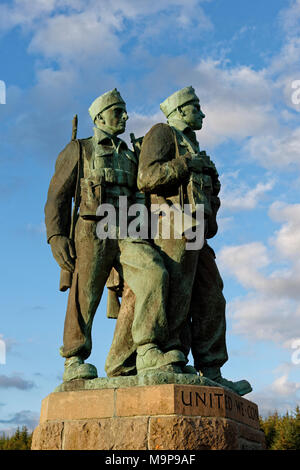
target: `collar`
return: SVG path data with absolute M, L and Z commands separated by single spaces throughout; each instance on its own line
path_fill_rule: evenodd
M 197 140 L 196 133 L 183 121 L 178 119 L 175 119 L 168 121 L 168 124 L 184 134 L 188 137 L 188 139 L 198 146 L 198 142 Z
M 122 148 L 127 149 L 128 149 L 128 147 L 126 143 L 122 140 L 116 136 L 110 134 L 96 127 L 94 127 L 94 140 L 95 144 L 106 145 L 112 146 L 116 149 Z
M 185 133 L 185 131 L 190 129 L 188 125 L 183 121 L 179 119 L 170 119 L 169 121 L 168 119 L 168 124 L 173 127 L 180 131 Z

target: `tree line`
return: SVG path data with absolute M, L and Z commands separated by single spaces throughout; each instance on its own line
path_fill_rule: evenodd
M 260 418 L 260 425 L 265 434 L 267 449 L 272 450 L 300 450 L 300 408 L 298 405 L 294 412 L 288 413 L 288 412 L 284 415 L 280 416 L 277 412 L 275 412 L 264 419 Z
M 0 450 L 30 450 L 31 447 L 32 433 L 29 432 L 26 426 L 24 426 L 20 429 L 19 426 L 12 436 L 6 436 L 3 432 L 0 436 Z

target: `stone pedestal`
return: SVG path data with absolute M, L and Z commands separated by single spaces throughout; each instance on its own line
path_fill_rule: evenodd
M 263 432 L 259 428 L 258 408 L 256 404 L 220 387 L 174 384 L 162 384 L 121 388 L 87 389 L 54 392 L 47 396 L 42 403 L 40 422 L 33 435 L 32 450 L 191 450 L 229 450 L 250 449 L 257 450 L 265 448 L 265 440 Z

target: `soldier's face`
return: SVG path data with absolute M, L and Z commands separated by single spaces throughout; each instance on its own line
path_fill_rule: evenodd
M 104 126 L 110 134 L 116 135 L 120 134 L 124 132 L 126 127 L 126 122 L 128 119 L 128 117 L 125 106 L 119 104 L 112 106 L 106 110 L 101 113 L 103 121 Z
M 198 101 L 194 101 L 190 103 L 189 103 L 183 107 L 182 108 L 182 115 L 185 122 L 194 130 L 198 130 L 202 128 L 203 120 L 205 116 L 201 109 L 200 104 Z

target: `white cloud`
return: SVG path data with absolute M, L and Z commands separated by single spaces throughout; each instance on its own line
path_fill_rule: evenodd
M 5 4 L 0 5 L 0 31 L 5 31 L 12 28 L 16 26 L 31 27 L 33 23 L 36 19 L 40 19 L 45 16 L 51 13 L 57 4 L 57 0 L 14 0 L 11 5 Z
M 242 245 L 228 246 L 223 248 L 218 255 L 221 270 L 229 272 L 249 292 L 244 296 L 233 300 L 228 306 L 228 310 L 232 319 L 234 331 L 254 339 L 275 341 L 285 347 L 295 338 L 295 332 L 299 331 L 300 317 L 300 292 L 299 288 L 300 282 L 300 263 L 298 259 L 300 244 L 299 213 L 300 209 L 298 204 L 290 205 L 275 202 L 270 208 L 270 214 L 273 219 L 281 223 L 280 229 L 270 238 L 268 247 L 261 242 L 254 242 Z M 284 263 L 284 267 L 277 263 Z
M 43 27 L 37 30 L 29 46 L 29 52 L 41 52 L 46 57 L 69 62 L 85 63 L 93 58 L 93 56 L 101 55 L 101 59 L 106 61 L 111 57 L 116 61 L 119 56 L 120 41 L 115 33 L 122 27 L 122 18 L 107 13 L 102 16 L 101 8 L 97 15 L 94 10 L 89 10 L 78 13 L 68 14 L 58 14 L 46 20 Z
M 221 175 L 220 179 L 222 182 L 222 187 L 220 195 L 222 203 L 222 209 L 225 209 L 233 211 L 244 210 L 250 210 L 254 209 L 265 196 L 266 192 L 267 192 L 273 189 L 275 182 L 273 179 L 265 183 L 258 182 L 255 187 L 251 188 L 242 182 L 237 185 L 235 184 L 234 179 L 230 178 L 230 175 Z
M 292 116 L 297 124 L 297 119 L 293 114 L 289 114 L 289 120 L 276 110 L 280 103 L 296 110 L 300 110 L 300 105 L 292 104 L 292 94 L 296 90 L 292 89 L 292 81 L 300 77 L 300 38 L 297 38 L 285 45 L 279 55 L 275 57 L 269 68 L 256 71 L 247 66 L 231 67 L 226 63 L 211 60 L 201 61 L 197 68 L 197 75 L 193 74 L 193 82 L 203 104 L 203 109 L 206 116 L 202 130 L 197 133 L 202 146 L 212 147 L 232 139 L 243 146 L 243 157 L 249 159 L 249 154 L 260 166 L 270 169 L 287 169 L 292 165 L 300 165 L 300 127 L 293 125 Z M 285 70 L 290 70 L 293 64 L 299 73 L 289 74 Z
M 295 127 L 292 113 L 287 120 L 288 109 L 276 110 L 279 93 L 286 99 L 286 106 L 295 109 L 295 105 L 291 105 L 291 79 L 297 79 L 286 71 L 296 70 L 300 61 L 300 40 L 297 36 L 297 28 L 293 27 L 293 35 L 289 34 L 280 53 L 274 56 L 268 67 L 258 70 L 246 65 L 232 66 L 229 61 L 207 58 L 192 64 L 180 57 L 159 59 L 152 57 L 148 45 L 155 40 L 162 40 L 170 24 L 177 24 L 175 39 L 182 34 L 196 34 L 213 27 L 203 8 L 203 3 L 195 0 L 155 0 L 151 2 L 141 2 L 137 0 L 110 0 L 106 2 L 76 0 L 14 0 L 9 4 L 0 5 L 0 29 L 20 26 L 30 33 L 29 51 L 47 59 L 54 59 L 57 63 L 54 69 L 48 62 L 44 69 L 37 67 L 36 86 L 27 94 L 28 102 L 32 100 L 31 115 L 18 116 L 20 128 L 24 129 L 24 141 L 36 142 L 47 133 L 47 123 L 40 115 L 53 112 L 53 125 L 62 139 L 63 127 L 58 123 L 56 113 L 61 121 L 61 110 L 76 106 L 74 94 L 81 96 L 84 88 L 90 90 L 92 100 L 95 95 L 117 86 L 115 78 L 106 69 L 113 64 L 124 69 L 128 59 L 121 49 L 130 38 L 137 36 L 136 50 L 131 52 L 136 59 L 147 56 L 151 65 L 147 77 L 125 85 L 134 97 L 141 91 L 132 89 L 141 87 L 147 91 L 147 100 L 157 100 L 157 90 L 166 91 L 166 96 L 173 91 L 170 87 L 193 84 L 201 100 L 206 117 L 202 131 L 197 134 L 202 148 L 210 148 L 233 139 L 241 145 L 243 158 L 249 160 L 249 155 L 260 165 L 266 168 L 284 169 L 300 163 L 300 127 Z M 272 188 L 272 181 L 258 182 L 254 188 L 239 186 L 227 193 L 223 188 L 223 207 L 232 210 L 254 208 L 265 194 Z M 137 112 L 132 114 L 127 128 L 138 134 L 144 134 L 154 123 L 154 118 L 160 121 L 164 120 L 157 101 L 157 112 L 148 115 Z M 294 24 L 299 8 L 298 0 L 281 14 L 281 27 L 286 31 L 290 30 L 286 25 Z M 243 34 L 243 28 L 236 34 Z
M 255 391 L 248 395 L 249 399 L 254 401 L 258 404 L 260 413 L 261 415 L 266 417 L 270 414 L 276 411 L 280 414 L 286 414 L 287 411 L 294 414 L 296 405 L 299 401 L 300 397 L 300 381 L 295 382 L 290 376 L 296 370 L 292 363 L 281 363 L 273 372 L 276 377 L 271 384 L 265 387 L 260 391 Z
M 219 263 L 221 268 L 230 272 L 245 288 L 259 288 L 259 287 L 264 279 L 263 275 L 259 273 L 259 269 L 266 267 L 270 262 L 266 248 L 261 242 L 253 242 L 248 244 L 233 246 L 226 246 L 219 252 L 218 257 Z
M 272 112 L 272 98 L 273 88 L 265 70 L 257 71 L 247 66 L 228 67 L 228 63 L 208 59 L 200 62 L 193 77 L 193 83 L 202 103 L 202 107 L 206 117 L 203 128 L 199 134 L 199 138 L 202 144 L 210 146 L 219 144 L 230 139 L 241 141 L 251 136 L 264 133 L 277 125 L 276 119 Z
M 266 295 L 259 292 L 249 294 L 239 299 L 235 299 L 228 304 L 228 313 L 232 320 L 232 327 L 234 332 L 245 336 L 254 341 L 271 341 L 283 347 L 287 347 L 291 340 L 295 335 L 295 331 L 298 331 L 298 326 L 300 322 L 300 310 L 297 302 L 276 296 Z
M 275 202 L 270 206 L 269 213 L 270 217 L 275 221 L 283 223 L 279 231 L 277 231 L 272 239 L 273 244 L 280 255 L 289 259 L 296 264 L 299 255 L 300 243 L 300 204 L 292 204 L 290 205 L 279 202 Z
M 295 0 L 290 2 L 289 6 L 281 11 L 279 14 L 279 24 L 285 35 L 285 41 L 280 52 L 272 58 L 269 69 L 270 73 L 277 74 L 277 86 L 283 88 L 287 106 L 289 106 L 300 111 L 300 107 L 294 106 L 291 100 L 291 82 L 296 79 L 300 79 L 300 39 L 299 35 L 300 19 L 300 0 Z
M 258 392 L 253 392 L 247 396 L 248 399 L 257 403 L 259 408 L 259 412 L 261 416 L 266 418 L 272 414 L 276 411 L 280 415 L 285 415 L 288 411 L 291 415 L 295 412 L 296 404 L 299 403 L 299 388 L 295 389 L 295 385 L 299 384 L 290 383 L 285 377 L 274 380 L 274 383 Z M 281 392 L 284 387 L 286 391 L 290 392 L 283 395 L 283 394 L 278 393 L 278 387 Z M 277 384 L 281 382 L 281 386 Z
M 231 67 L 230 63 L 210 60 L 203 61 L 196 67 L 200 77 L 194 81 L 198 92 L 203 101 L 204 111 L 208 112 L 200 138 L 204 145 L 212 146 L 217 145 L 231 139 L 243 143 L 244 158 L 251 157 L 263 167 L 273 169 L 287 169 L 292 165 L 300 165 L 300 128 L 297 124 L 298 116 L 290 113 L 287 121 L 288 108 L 300 112 L 300 104 L 293 103 L 292 98 L 294 90 L 292 84 L 294 80 L 300 79 L 300 44 L 299 29 L 300 7 L 299 0 L 296 0 L 280 13 L 278 25 L 285 33 L 284 43 L 280 51 L 272 57 L 267 67 L 256 71 L 247 66 Z
M 284 127 L 280 129 L 279 128 L 277 133 L 268 133 L 265 135 L 257 135 L 252 137 L 245 145 L 244 150 L 252 156 L 262 167 L 276 169 L 289 169 L 290 165 L 300 165 L 300 127 L 295 129 L 291 129 Z
M 279 16 L 281 24 L 285 32 L 289 36 L 293 36 L 299 32 L 300 20 L 300 0 L 295 0 L 290 2 L 289 6 L 281 11 Z
M 288 374 L 284 374 L 276 379 L 273 383 L 272 386 L 272 391 L 277 394 L 284 397 L 292 395 L 299 390 L 300 390 L 300 383 L 292 382 L 288 380 Z
M 15 0 L 9 5 L 0 5 L 0 17 L 5 18 L 0 29 L 20 26 L 30 33 L 29 51 L 58 62 L 58 67 L 48 66 L 44 70 L 37 69 L 36 95 L 43 96 L 47 106 L 66 104 L 66 98 L 75 93 L 82 93 L 82 84 L 99 94 L 116 85 L 111 73 L 107 76 L 107 67 L 113 64 L 126 69 L 127 59 L 121 48 L 131 39 L 136 37 L 135 46 L 131 56 L 138 60 L 148 58 L 150 66 L 147 77 L 126 85 L 134 97 L 139 91 L 133 92 L 132 88 L 142 85 L 147 92 L 147 99 L 157 99 L 157 89 L 171 93 L 171 87 L 193 84 L 203 104 L 203 108 L 207 115 L 203 129 L 198 135 L 202 147 L 213 147 L 232 139 L 243 146 L 245 159 L 251 157 L 266 168 L 284 168 L 299 163 L 300 128 L 290 128 L 291 121 L 283 117 L 285 126 L 280 121 L 283 112 L 275 112 L 279 93 L 291 102 L 290 84 L 292 76 L 287 77 L 287 70 L 299 63 L 299 39 L 294 28 L 294 34 L 288 37 L 280 53 L 274 56 L 268 67 L 258 70 L 246 65 L 233 66 L 228 62 L 207 58 L 193 64 L 179 57 L 152 57 L 149 47 L 155 41 L 164 41 L 165 34 L 170 34 L 169 24 L 176 25 L 174 40 L 182 34 L 186 41 L 213 27 L 203 8 L 203 3 L 196 0 L 155 0 L 151 2 L 142 2 L 138 0 L 109 0 L 105 2 L 76 0 Z M 269 189 L 261 183 L 246 194 L 238 194 L 237 202 L 229 201 L 231 207 L 239 204 L 246 208 L 254 207 L 259 197 Z M 295 16 L 299 2 L 295 2 L 281 16 L 281 27 L 287 30 L 286 26 Z M 140 116 L 140 121 L 152 123 L 152 116 Z M 157 117 L 159 121 L 164 119 L 157 102 Z M 57 87 L 61 92 L 56 100 Z M 243 34 L 245 27 L 236 33 Z
M 152 126 L 158 122 L 162 121 L 160 112 L 154 114 L 149 116 L 142 115 L 134 112 L 129 115 L 129 119 L 127 124 L 126 131 L 121 137 L 129 144 L 130 140 L 129 134 L 133 132 L 136 138 L 143 137 L 149 130 Z
M 201 33 L 208 29 L 212 28 L 212 24 L 201 7 L 201 0 L 154 0 L 150 2 L 142 2 L 138 0 L 108 0 L 104 2 L 97 0 L 15 0 L 9 5 L 0 5 L 0 30 L 4 32 L 19 25 L 26 32 L 32 33 L 33 37 L 28 51 L 41 53 L 46 57 L 62 61 L 67 61 L 85 62 L 95 54 L 100 54 L 102 58 L 118 60 L 120 56 L 120 47 L 136 34 L 140 35 L 138 40 L 151 39 L 155 35 L 164 36 L 164 31 L 170 32 L 169 24 L 176 27 L 177 33 L 189 31 L 189 36 Z M 124 33 L 122 37 L 118 34 L 121 30 Z

